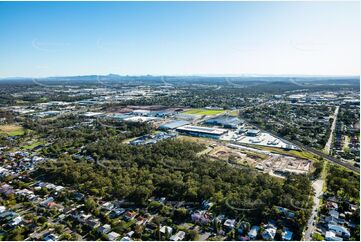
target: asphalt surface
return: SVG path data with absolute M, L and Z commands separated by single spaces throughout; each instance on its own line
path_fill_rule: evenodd
M 322 187 L 323 189 L 324 180 L 322 179 L 317 179 L 319 180 L 315 180 L 312 184 L 313 189 L 314 188 L 315 193 L 314 200 L 314 204 L 312 210 L 311 216 L 308 221 L 307 225 L 307 229 L 305 230 L 304 239 L 306 241 L 310 241 L 312 238 L 312 234 L 316 229 L 316 222 L 315 218 L 317 218 L 317 211 L 319 210 L 320 204 L 321 199 L 323 194 Z
M 333 122 L 331 126 L 331 129 L 329 138 L 325 146 L 324 150 L 326 154 L 330 154 L 330 152 L 332 144 L 334 133 L 334 131 L 336 126 L 337 118 L 339 110 L 339 106 L 337 106 L 334 113 L 333 118 Z

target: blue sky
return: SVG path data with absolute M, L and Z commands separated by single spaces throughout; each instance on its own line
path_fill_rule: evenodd
M 105 74 L 111 73 L 135 75 L 149 74 L 158 75 L 225 74 L 273 74 L 332 75 L 359 75 L 360 67 L 360 8 L 358 2 L 207 2 L 22 2 L 0 2 L 0 76 L 43 76 Z

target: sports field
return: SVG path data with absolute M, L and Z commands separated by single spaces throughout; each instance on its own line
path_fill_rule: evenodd
M 24 128 L 18 125 L 11 124 L 7 124 L 5 125 L 0 125 L 0 133 L 6 134 L 10 136 L 13 136 L 20 135 L 24 134 Z
M 204 109 L 190 109 L 188 110 L 183 112 L 183 113 L 188 114 L 203 115 L 207 115 L 211 116 L 212 115 L 216 115 L 224 113 L 227 110 L 220 110 Z

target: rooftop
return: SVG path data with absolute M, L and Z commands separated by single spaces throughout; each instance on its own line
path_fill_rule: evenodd
M 211 128 L 199 126 L 186 125 L 186 126 L 181 127 L 177 128 L 177 130 L 193 132 L 198 132 L 210 134 L 217 135 L 221 135 L 227 132 L 227 130 L 225 129 Z
M 181 126 L 189 124 L 189 122 L 184 120 L 176 120 L 174 121 L 170 121 L 172 122 L 165 123 L 160 126 L 160 128 L 168 129 L 172 129 L 177 128 Z

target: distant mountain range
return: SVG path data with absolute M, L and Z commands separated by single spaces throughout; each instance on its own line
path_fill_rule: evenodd
M 274 82 L 279 83 L 279 82 L 296 84 L 300 83 L 319 84 L 338 84 L 359 85 L 360 78 L 356 76 L 285 76 L 287 75 L 279 76 L 272 75 L 266 76 L 260 75 L 220 76 L 205 76 L 200 75 L 184 76 L 157 76 L 149 75 L 135 76 L 112 74 L 106 75 L 94 75 L 72 76 L 44 77 L 40 78 L 20 77 L 1 78 L 0 83 L 24 83 L 35 82 L 57 84 L 64 85 L 86 83 L 96 84 L 99 83 L 103 84 L 105 83 L 112 83 L 143 84 L 167 85 L 172 84 L 180 85 L 185 84 L 206 84 L 210 85 L 235 84 L 239 84 L 254 85 L 264 83 Z
M 264 75 L 250 74 L 236 75 L 232 74 L 218 75 L 163 75 L 165 76 L 157 75 L 127 75 L 110 74 L 106 75 L 92 75 L 70 76 L 62 76 L 40 77 L 10 77 L 0 78 L 0 80 L 24 80 L 28 79 L 47 80 L 51 81 L 52 80 L 96 80 L 100 78 L 107 80 L 119 80 L 132 78 L 145 80 L 146 79 L 172 78 L 230 78 L 251 79 L 255 78 L 268 79 L 276 79 L 274 78 L 283 79 L 295 78 L 308 79 L 315 79 L 319 80 L 326 79 L 359 79 L 359 76 L 331 76 L 313 75 L 315 76 L 307 75 Z

